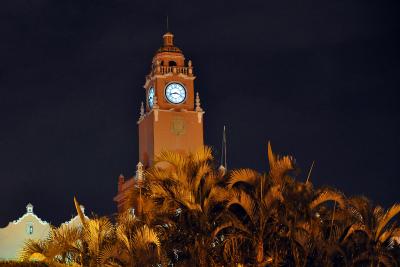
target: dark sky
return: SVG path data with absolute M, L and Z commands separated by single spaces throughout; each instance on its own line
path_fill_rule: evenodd
M 2 0 L 0 7 L 0 227 L 24 214 L 26 203 L 32 202 L 39 217 L 56 224 L 69 219 L 73 213 L 73 195 L 77 196 L 87 209 L 101 215 L 115 213 L 116 207 L 112 200 L 117 188 L 117 177 L 121 173 L 131 177 L 138 159 L 137 124 L 140 102 L 144 100 L 144 77 L 148 73 L 152 57 L 161 44 L 167 13 L 176 43 L 193 62 L 196 76 L 195 87 L 200 93 L 205 115 L 205 142 L 214 147 L 218 158 L 223 125 L 227 125 L 228 145 L 228 160 L 230 168 L 249 167 L 263 171 L 267 169 L 266 144 L 270 139 L 276 152 L 295 156 L 302 171 L 298 179 L 304 180 L 312 161 L 316 162 L 312 177 L 314 184 L 335 186 L 349 195 L 366 195 L 378 203 L 388 206 L 399 200 L 399 178 L 398 174 L 400 141 L 399 137 L 400 41 L 399 1 L 370 0 L 258 1 L 152 1 L 112 0 Z

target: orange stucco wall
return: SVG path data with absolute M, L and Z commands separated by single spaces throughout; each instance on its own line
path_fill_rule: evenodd
M 194 151 L 203 145 L 203 119 L 199 117 L 198 112 L 188 111 L 181 111 L 181 112 L 165 110 L 160 110 L 156 111 L 152 110 L 139 124 L 139 159 L 146 167 L 152 165 L 155 156 L 165 150 L 176 151 L 184 154 L 190 152 Z M 155 112 L 158 112 L 158 119 L 155 118 Z

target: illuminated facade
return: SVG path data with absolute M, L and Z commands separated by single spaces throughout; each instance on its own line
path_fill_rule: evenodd
M 26 212 L 23 216 L 18 219 L 11 222 L 4 228 L 0 228 L 0 260 L 15 260 L 19 258 L 20 251 L 23 247 L 25 241 L 29 239 L 40 240 L 46 239 L 49 235 L 51 226 L 48 222 L 44 221 L 37 216 L 33 211 L 33 205 L 29 203 L 26 207 Z M 64 223 L 74 227 L 81 227 L 81 222 L 78 216 L 74 216 L 71 220 Z M 82 211 L 84 212 L 83 206 L 81 206 Z
M 25 240 L 30 239 L 44 239 L 49 236 L 50 227 L 49 223 L 40 219 L 33 211 L 33 205 L 29 203 L 26 207 L 26 213 L 21 217 L 19 219 L 9 223 L 5 228 L 0 228 L 0 260 L 8 260 L 17 259 L 20 251 L 24 244 Z
M 146 104 L 141 106 L 140 115 L 138 122 L 139 140 L 139 161 L 135 177 L 125 181 L 125 177 L 121 175 L 118 180 L 118 193 L 114 200 L 117 204 L 120 212 L 129 207 L 128 202 L 128 196 L 132 190 L 131 190 L 143 177 L 143 170 L 153 165 L 154 159 L 156 155 L 165 150 L 173 151 L 186 154 L 195 150 L 203 145 L 203 116 L 204 112 L 200 104 L 199 93 L 195 94 L 194 83 L 195 78 L 193 70 L 193 65 L 190 60 L 186 61 L 181 49 L 175 46 L 173 41 L 174 35 L 168 32 L 163 37 L 163 43 L 162 47 L 158 49 L 153 58 L 150 71 L 146 77 L 144 86 L 146 99 Z

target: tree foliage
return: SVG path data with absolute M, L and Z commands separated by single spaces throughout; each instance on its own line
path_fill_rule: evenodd
M 387 209 L 374 205 L 366 197 L 347 197 L 336 189 L 327 187 L 315 189 L 310 181 L 303 182 L 294 174 L 299 173 L 293 157 L 276 155 L 268 143 L 269 172 L 261 173 L 251 169 L 236 169 L 227 173 L 224 169 L 216 168 L 210 148 L 204 147 L 187 156 L 168 151 L 163 152 L 156 158 L 154 166 L 148 169 L 140 188 L 134 188 L 133 196 L 140 190 L 140 209 L 135 216 L 128 212 L 118 215 L 113 224 L 108 217 L 85 218 L 79 208 L 79 204 L 75 199 L 75 205 L 82 221 L 81 227 L 62 226 L 52 229 L 49 238 L 43 241 L 27 241 L 21 256 L 22 260 L 38 260 L 54 266 L 244 266 L 400 266 L 400 230 L 398 216 L 400 212 L 400 205 L 396 204 Z

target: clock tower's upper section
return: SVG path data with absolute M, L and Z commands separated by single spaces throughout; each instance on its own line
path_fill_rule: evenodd
M 181 50 L 174 45 L 173 34 L 168 32 L 163 35 L 163 43 L 162 47 L 158 49 L 153 58 L 150 72 L 146 77 L 146 81 L 144 86 L 146 93 L 147 111 L 150 111 L 154 104 L 158 109 L 181 111 L 193 111 L 195 99 L 193 82 L 195 78 L 191 60 L 185 62 L 185 58 Z

